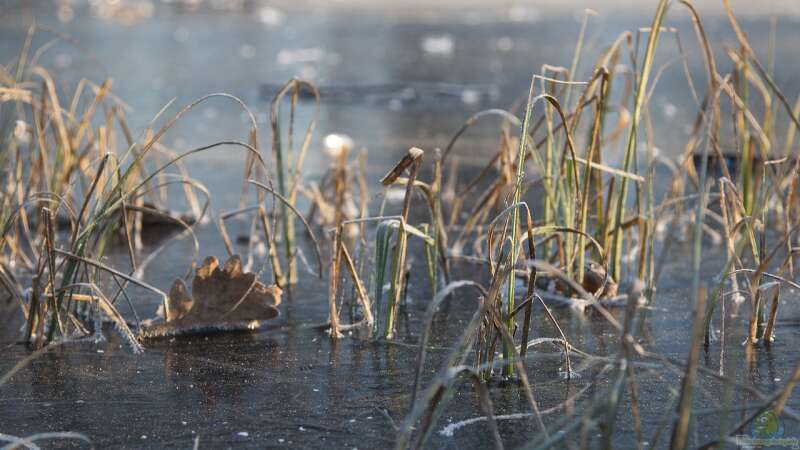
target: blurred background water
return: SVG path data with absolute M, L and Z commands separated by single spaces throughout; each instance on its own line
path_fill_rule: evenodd
M 598 55 L 624 31 L 648 26 L 656 1 L 516 1 L 368 2 L 359 0 L 278 2 L 258 0 L 108 0 L 12 1 L 0 2 L 0 61 L 11 63 L 18 54 L 31 23 L 37 23 L 34 49 L 58 36 L 65 37 L 48 48 L 39 61 L 56 75 L 67 94 L 82 77 L 98 83 L 112 78 L 114 93 L 129 105 L 128 119 L 134 131 L 142 131 L 160 109 L 173 98 L 172 112 L 194 99 L 211 92 L 227 92 L 240 97 L 254 111 L 261 127 L 262 145 L 269 142 L 268 102 L 277 87 L 293 76 L 313 81 L 324 94 L 315 139 L 307 165 L 311 177 L 320 168 L 318 140 L 328 132 L 344 132 L 369 151 L 370 166 L 383 168 L 412 145 L 428 150 L 444 146 L 468 115 L 484 108 L 508 108 L 526 92 L 531 74 L 540 72 L 544 64 L 569 67 L 586 7 L 596 10 L 589 19 L 579 79 L 586 79 Z M 798 1 L 732 2 L 756 50 L 765 61 L 772 18 L 777 19 L 776 78 L 791 100 L 797 93 L 799 71 L 793 43 L 800 41 Z M 660 78 L 651 103 L 657 147 L 672 156 L 681 148 L 697 107 L 688 90 L 673 36 L 664 35 L 657 60 L 669 64 Z M 178 151 L 219 139 L 247 138 L 246 114 L 230 102 L 213 100 L 188 116 L 163 140 Z M 203 154 L 190 160 L 191 174 L 209 186 L 218 204 L 229 204 L 239 192 L 229 184 L 230 176 L 240 176 L 244 155 L 237 148 Z M 721 66 L 729 66 L 722 46 L 736 44 L 719 0 L 704 0 L 696 2 Z M 667 25 L 678 27 L 696 85 L 704 87 L 703 65 L 688 15 L 680 5 L 672 5 Z M 458 153 L 475 164 L 494 151 L 497 141 L 495 122 L 471 131 Z M 300 123 L 307 121 L 313 108 L 306 101 L 299 110 Z

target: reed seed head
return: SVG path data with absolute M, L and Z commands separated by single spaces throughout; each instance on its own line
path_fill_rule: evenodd
M 330 158 L 335 159 L 339 157 L 344 152 L 353 147 L 353 142 L 350 137 L 344 134 L 337 134 L 333 133 L 326 136 L 324 140 L 324 148 L 325 152 Z

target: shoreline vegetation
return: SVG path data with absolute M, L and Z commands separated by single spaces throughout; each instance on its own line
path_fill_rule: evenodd
M 366 153 L 344 134 L 329 134 L 316 149 L 315 131 L 322 99 L 314 84 L 294 77 L 279 89 L 271 102 L 268 139 L 245 103 L 233 95 L 215 92 L 178 109 L 169 102 L 139 136 L 130 132 L 124 102 L 114 95 L 111 82 L 83 80 L 68 94 L 39 62 L 47 47 L 32 48 L 33 34 L 45 32 L 32 26 L 18 59 L 0 70 L 0 286 L 26 319 L 18 339 L 31 353 L 0 378 L 0 388 L 34 359 L 51 348 L 116 333 L 137 353 L 147 350 L 147 324 L 133 291 L 159 299 L 164 323 L 201 333 L 224 331 L 231 322 L 267 328 L 304 276 L 327 280 L 328 323 L 315 325 L 334 339 L 396 340 L 399 308 L 406 302 L 410 280 L 428 287 L 407 416 L 397 426 L 396 449 L 424 447 L 440 424 L 444 409 L 466 380 L 472 387 L 481 416 L 497 449 L 504 447 L 498 420 L 526 420 L 534 426 L 527 448 L 559 447 L 572 432 L 581 435 L 580 444 L 612 449 L 623 396 L 631 399 L 631 417 L 637 447 L 687 448 L 697 408 L 693 403 L 698 377 L 710 376 L 728 389 L 747 391 L 761 399 L 739 423 L 719 421 L 719 436 L 701 449 L 732 443 L 765 412 L 796 422 L 800 417 L 789 402 L 800 376 L 799 363 L 778 392 L 764 393 L 702 365 L 701 357 L 726 329 L 726 304 L 740 308 L 751 353 L 770 347 L 781 319 L 781 298 L 796 288 L 794 262 L 800 226 L 800 160 L 797 156 L 800 101 L 774 81 L 774 31 L 769 55 L 756 55 L 727 0 L 721 3 L 737 45 L 721 49 L 709 42 L 701 18 L 691 0 L 659 0 L 650 26 L 621 33 L 597 54 L 583 53 L 590 12 L 582 20 L 570 68 L 546 65 L 531 77 L 529 92 L 508 109 L 488 109 L 469 116 L 443 149 L 410 148 L 378 183 L 368 175 Z M 658 294 L 658 281 L 667 258 L 684 258 L 694 296 L 687 304 L 694 322 L 685 324 L 691 342 L 683 359 L 670 358 L 648 349 L 641 334 Z M 696 109 L 690 132 L 677 159 L 657 153 L 649 104 L 664 69 L 681 66 Z M 171 149 L 161 139 L 201 104 L 221 101 L 237 105 L 249 119 L 249 135 L 189 149 Z M 527 365 L 544 346 L 561 354 L 564 380 L 593 376 L 590 407 L 575 411 L 572 402 L 541 411 Z M 188 173 L 183 160 L 222 149 L 246 154 L 239 204 L 235 210 L 218 212 L 211 207 L 214 195 Z M 653 365 L 680 375 L 662 423 L 652 436 L 644 436 L 637 405 L 637 371 Z M 478 302 L 434 377 L 423 374 L 438 311 L 464 295 Z M 619 347 L 603 355 L 589 354 L 569 338 L 551 309 L 567 306 L 576 314 L 592 314 L 618 333 Z M 145 280 L 144 271 L 174 239 L 192 242 L 191 262 L 170 292 Z M 477 122 L 498 123 L 498 146 L 479 170 L 460 171 L 457 149 Z M 521 387 L 529 412 L 497 416 L 492 398 L 496 382 Z M 206 254 L 195 232 L 198 226 L 214 227 L 228 254 L 223 268 Z M 724 247 L 728 259 L 713 279 L 701 277 L 701 264 L 708 241 Z M 0 435 L 0 441 L 21 447 L 42 439 L 90 439 L 70 432 L 25 438 Z M 309 158 L 325 159 L 330 167 L 320 179 L 308 180 L 303 173 Z M 701 80 L 691 77 L 686 60 L 689 53 L 702 55 L 706 72 Z M 692 31 L 668 27 L 666 17 L 678 12 L 692 16 Z M 666 39 L 677 43 L 679 58 L 662 62 L 657 49 Z M 453 264 L 466 262 L 485 272 L 479 279 L 463 278 Z M 154 251 L 142 254 L 143 242 L 150 232 L 165 235 Z M 302 97 L 315 110 L 306 124 L 297 120 Z M 690 256 L 669 253 L 675 240 L 691 242 Z M 557 333 L 542 336 L 534 314 L 541 314 Z M 124 254 L 126 265 L 110 265 L 108 254 Z M 247 232 L 232 237 L 227 228 L 232 221 Z M 183 281 L 196 272 L 192 299 Z M 609 164 L 613 152 L 622 155 L 618 168 Z M 719 407 L 720 414 L 733 408 L 729 397 Z M 246 243 L 247 252 L 237 256 L 237 244 Z M 449 424 L 448 433 L 467 425 Z

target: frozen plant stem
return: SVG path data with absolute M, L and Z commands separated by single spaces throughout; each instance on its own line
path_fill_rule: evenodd
M 294 221 L 290 214 L 290 206 L 294 207 L 298 188 L 300 181 L 303 161 L 316 125 L 316 116 L 319 110 L 319 94 L 315 86 L 305 81 L 294 78 L 285 83 L 272 100 L 270 118 L 273 135 L 272 148 L 277 175 L 278 193 L 289 200 L 289 204 L 282 204 L 280 208 L 280 214 L 283 224 L 284 251 L 287 265 L 287 286 L 297 283 L 297 271 Z M 294 149 L 294 132 L 295 114 L 300 93 L 304 89 L 313 94 L 315 101 L 315 114 L 309 123 L 296 156 Z M 290 94 L 290 106 L 287 135 L 287 145 L 282 145 L 280 118 L 280 106 L 287 94 Z
M 515 276 L 514 269 L 516 265 L 518 251 L 517 250 L 519 219 L 519 208 L 514 208 L 511 217 L 511 248 L 509 254 L 511 270 L 508 275 L 506 295 L 507 299 L 506 324 L 509 333 L 513 338 L 514 323 L 513 310 L 514 312 Z M 527 149 L 528 131 L 532 113 L 535 78 L 532 78 L 521 132 L 519 148 L 517 154 L 517 177 L 512 204 L 517 205 L 521 200 L 524 173 L 525 156 Z M 514 369 L 513 356 L 514 352 L 513 343 L 503 341 L 503 358 L 508 362 L 504 367 L 504 376 L 513 376 Z
M 383 336 L 387 339 L 393 339 L 398 306 L 403 290 L 403 286 L 407 242 L 406 227 L 410 205 L 411 197 L 418 170 L 421 164 L 424 151 L 413 146 L 396 166 L 383 178 L 382 183 L 388 185 L 395 181 L 407 167 L 410 174 L 407 180 L 403 206 L 392 265 L 392 277 L 391 290 L 386 315 L 386 328 Z
M 337 338 L 342 337 L 339 328 L 339 322 L 338 311 L 336 303 L 339 285 L 340 275 L 340 267 L 342 256 L 342 236 L 344 231 L 344 227 L 342 223 L 344 218 L 343 208 L 346 189 L 347 175 L 346 169 L 348 152 L 349 149 L 345 146 L 341 146 L 336 157 L 336 166 L 334 178 L 335 182 L 335 214 L 336 232 L 332 254 L 332 261 L 330 270 L 329 291 L 330 333 L 331 338 Z
M 661 30 L 661 26 L 668 4 L 668 0 L 660 0 L 651 27 L 640 75 L 637 81 L 631 127 L 629 131 L 622 169 L 625 172 L 630 172 L 630 168 L 637 145 L 638 130 L 641 114 L 647 94 L 648 79 L 652 68 L 656 48 Z M 622 176 L 621 185 L 617 199 L 613 226 L 612 253 L 612 278 L 618 282 L 622 279 L 621 274 L 621 265 L 623 245 L 623 235 L 624 205 L 626 200 L 628 179 Z

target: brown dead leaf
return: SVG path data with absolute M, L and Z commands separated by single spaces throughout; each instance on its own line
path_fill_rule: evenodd
M 241 258 L 235 254 L 221 268 L 216 257 L 208 257 L 196 271 L 192 284 L 192 295 L 189 294 L 187 287 L 180 278 L 174 281 L 164 307 L 164 321 L 144 326 L 139 334 L 144 338 L 195 334 L 205 334 L 224 331 L 257 329 L 264 321 L 277 317 L 279 313 L 277 307 L 281 301 L 282 290 L 276 286 L 267 286 L 257 280 L 253 272 L 243 272 Z
M 614 279 L 608 274 L 603 266 L 592 262 L 588 264 L 585 270 L 583 283 L 582 284 L 585 290 L 595 296 L 602 299 L 614 297 L 618 295 L 618 286 Z

